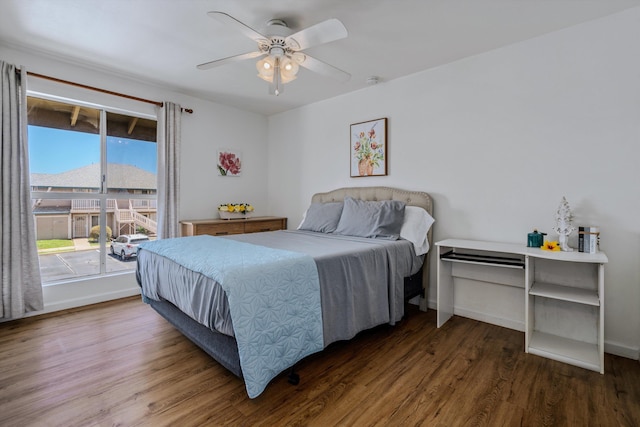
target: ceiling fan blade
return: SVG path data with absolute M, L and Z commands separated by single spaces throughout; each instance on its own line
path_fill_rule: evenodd
M 293 46 L 297 46 L 296 50 L 301 50 L 347 37 L 348 33 L 345 27 L 338 19 L 332 18 L 309 27 L 291 35 L 285 39 L 287 43 Z
M 331 65 L 309 56 L 309 55 L 296 52 L 293 57 L 299 65 L 304 67 L 312 71 L 335 79 L 344 82 L 348 81 L 352 75 Z
M 244 35 L 257 42 L 264 40 L 268 38 L 238 20 L 227 14 L 223 12 L 212 11 L 207 13 L 207 15 L 225 24 L 233 27 L 237 29 L 244 34 Z
M 221 65 L 246 59 L 256 58 L 265 54 L 259 51 L 256 51 L 247 53 L 228 57 L 208 62 L 197 65 L 197 68 L 201 70 L 207 70 Z

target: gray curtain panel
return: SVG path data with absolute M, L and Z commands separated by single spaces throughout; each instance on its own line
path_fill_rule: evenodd
M 158 226 L 157 239 L 177 237 L 180 235 L 178 214 L 179 204 L 180 148 L 181 136 L 181 109 L 180 105 L 164 101 L 158 121 L 158 186 L 157 190 L 158 210 Z
M 9 319 L 22 317 L 26 312 L 43 310 L 43 295 L 30 193 L 30 182 L 27 140 L 26 80 L 26 71 L 23 66 L 19 74 L 14 65 L 0 61 L 1 75 L 0 100 L 1 137 L 0 148 L 0 197 L 1 201 L 0 214 L 0 262 L 2 268 L 0 318 Z

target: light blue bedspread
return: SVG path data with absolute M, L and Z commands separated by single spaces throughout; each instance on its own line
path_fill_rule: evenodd
M 161 255 L 217 281 L 223 288 L 227 296 L 247 392 L 250 398 L 258 396 L 275 376 L 305 357 L 323 349 L 323 330 L 319 282 L 316 264 L 309 255 L 204 235 L 200 236 L 158 240 L 142 244 L 140 248 Z

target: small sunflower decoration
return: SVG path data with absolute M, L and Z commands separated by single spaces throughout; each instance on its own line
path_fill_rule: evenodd
M 544 241 L 544 245 L 540 248 L 543 250 L 552 251 L 561 251 L 561 247 L 557 241 Z

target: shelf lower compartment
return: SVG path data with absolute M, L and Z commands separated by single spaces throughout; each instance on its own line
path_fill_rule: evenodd
M 597 345 L 580 341 L 578 341 L 538 331 L 534 331 L 530 339 L 527 351 L 529 353 L 577 366 L 602 373 L 604 373 L 604 368 L 601 364 L 601 356 Z

